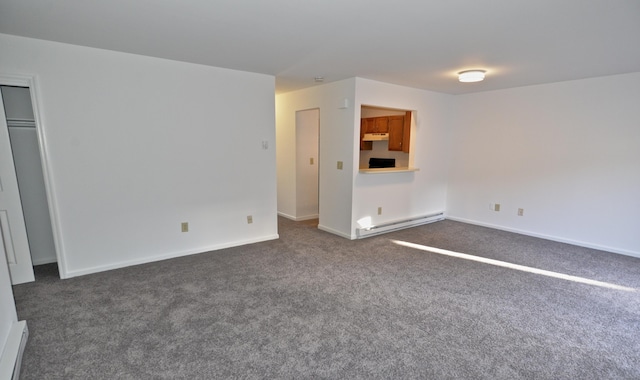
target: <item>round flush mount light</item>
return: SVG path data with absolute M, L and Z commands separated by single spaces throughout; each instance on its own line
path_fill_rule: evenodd
M 458 73 L 459 81 L 462 82 L 468 83 L 469 82 L 478 82 L 484 80 L 485 75 L 486 71 L 484 70 L 466 70 Z

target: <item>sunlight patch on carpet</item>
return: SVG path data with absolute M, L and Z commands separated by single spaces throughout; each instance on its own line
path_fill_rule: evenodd
M 569 275 L 557 272 L 549 271 L 522 265 L 515 264 L 498 260 L 481 257 L 453 251 L 397 240 L 390 240 L 395 244 L 424 251 L 435 253 L 439 254 L 478 262 L 492 265 L 526 272 L 580 283 L 618 290 L 633 292 L 639 291 L 633 288 L 627 287 L 605 282 L 593 280 L 581 277 Z

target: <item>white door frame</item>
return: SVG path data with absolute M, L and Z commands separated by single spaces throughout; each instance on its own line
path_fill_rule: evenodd
M 47 201 L 51 220 L 51 224 L 59 274 L 62 279 L 67 278 L 67 268 L 65 260 L 64 251 L 56 199 L 50 167 L 50 159 L 47 147 L 47 141 L 44 125 L 39 108 L 39 88 L 36 75 L 23 75 L 9 74 L 0 72 L 0 85 L 24 87 L 28 87 L 30 94 L 39 147 Z

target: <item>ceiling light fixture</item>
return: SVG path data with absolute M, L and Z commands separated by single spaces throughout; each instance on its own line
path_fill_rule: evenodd
M 467 71 L 462 71 L 458 73 L 460 83 L 461 82 L 478 82 L 484 80 L 485 75 L 486 71 L 484 70 L 465 70 Z

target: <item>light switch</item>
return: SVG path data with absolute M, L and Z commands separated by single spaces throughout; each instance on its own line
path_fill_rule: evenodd
M 342 161 L 338 161 L 337 164 L 337 168 L 338 170 L 342 170 L 343 168 L 343 163 Z

